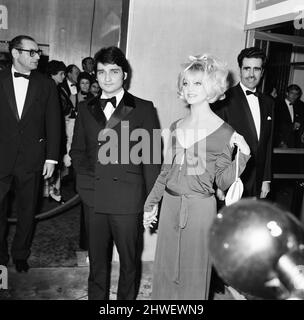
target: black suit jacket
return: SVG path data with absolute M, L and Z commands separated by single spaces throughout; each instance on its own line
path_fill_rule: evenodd
M 18 114 L 14 91 L 11 68 L 9 68 L 0 72 L 0 174 L 0 178 L 11 173 L 16 161 L 17 157 L 21 157 L 24 170 L 31 172 L 42 170 L 45 159 L 58 160 L 60 140 L 61 138 L 61 117 L 57 91 L 54 81 L 48 78 L 36 71 L 32 71 L 30 75 L 29 83 L 23 111 L 20 120 Z
M 79 111 L 75 125 L 72 145 L 70 153 L 73 165 L 77 174 L 77 189 L 83 201 L 97 212 L 113 214 L 134 214 L 142 212 L 145 199 L 152 188 L 160 170 L 161 155 L 160 136 L 160 129 L 157 133 L 159 142 L 153 150 L 153 129 L 160 128 L 156 110 L 151 102 L 140 99 L 125 91 L 123 98 L 108 122 L 100 106 L 100 95 L 89 101 L 84 101 L 79 104 Z M 129 141 L 128 137 L 134 129 L 143 129 L 150 138 L 150 144 L 134 141 Z M 144 146 L 143 156 L 146 158 L 150 152 L 150 157 L 143 162 L 135 163 L 126 159 L 133 152 L 137 153 Z M 112 162 L 107 164 L 101 158 L 112 156 Z M 152 164 L 153 158 L 159 163 Z M 108 139 L 111 135 L 111 147 Z
M 71 92 L 69 86 L 67 82 L 67 79 L 66 79 L 60 84 L 59 84 L 58 88 L 60 100 L 61 108 L 64 116 L 71 114 L 72 110 L 74 110 L 76 106 L 73 105 L 73 104 L 70 98 L 71 96 Z M 77 106 L 77 94 L 76 96 L 76 104 Z
M 251 152 L 251 156 L 241 177 L 244 184 L 244 196 L 260 196 L 261 186 L 263 181 L 271 181 L 272 176 L 271 171 L 272 142 L 274 117 L 273 110 L 274 101 L 270 98 L 262 93 L 259 97 L 260 113 L 261 117 L 260 138 L 258 139 L 252 115 L 246 97 L 239 83 L 237 86 L 231 88 L 227 91 L 225 100 L 221 101 L 216 107 L 216 112 L 240 134 L 244 137 L 250 148 Z
M 303 131 L 304 122 L 304 118 L 303 114 L 304 110 L 303 103 L 302 101 L 296 101 L 293 106 L 294 112 L 294 117 L 293 122 L 288 108 L 285 99 L 277 99 L 275 103 L 275 133 L 274 137 L 276 146 L 279 146 L 281 142 L 284 142 L 288 147 L 292 148 L 298 146 L 298 139 L 299 132 Z M 296 122 L 300 123 L 300 127 L 298 131 L 294 130 L 294 123 Z

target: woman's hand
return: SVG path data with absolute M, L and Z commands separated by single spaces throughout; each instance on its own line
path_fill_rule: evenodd
M 145 229 L 149 229 L 148 228 L 153 226 L 153 222 L 154 223 L 157 221 L 158 205 L 154 205 L 154 206 L 151 212 L 144 212 L 143 224 Z
M 240 150 L 243 154 L 248 155 L 250 154 L 250 149 L 248 145 L 243 136 L 239 134 L 235 131 L 232 135 L 230 141 L 230 146 L 232 147 L 234 145 L 238 146 Z

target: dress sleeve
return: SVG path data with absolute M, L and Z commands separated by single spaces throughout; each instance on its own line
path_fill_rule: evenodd
M 167 164 L 163 164 L 161 170 L 161 171 L 156 180 L 154 185 L 145 202 L 144 209 L 145 212 L 149 212 L 152 211 L 154 205 L 158 204 L 161 199 L 163 196 L 166 184 L 166 179 L 170 169 L 171 165 Z
M 172 136 L 172 132 L 173 132 L 176 125 L 177 121 L 170 126 L 170 132 L 168 148 L 167 154 L 166 154 L 164 162 L 162 166 L 161 171 L 156 180 L 153 187 L 146 200 L 144 206 L 144 212 L 148 212 L 152 211 L 154 205 L 158 204 L 161 199 L 163 196 L 166 185 L 168 175 L 172 166 L 172 140 L 173 142 Z
M 233 149 L 228 142 L 225 147 L 222 153 L 218 157 L 215 164 L 215 177 L 216 183 L 219 188 L 224 191 L 228 189 L 235 180 L 236 160 L 235 158 L 232 162 L 232 157 Z M 239 177 L 245 169 L 247 162 L 251 157 L 250 155 L 246 155 L 239 151 Z

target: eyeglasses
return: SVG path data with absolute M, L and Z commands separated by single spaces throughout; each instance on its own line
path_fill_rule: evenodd
M 21 51 L 29 52 L 29 54 L 32 58 L 33 56 L 34 58 L 35 54 L 39 54 L 37 55 L 40 56 L 42 55 L 42 50 L 38 49 L 40 50 L 32 50 L 34 49 L 27 50 L 29 49 L 16 48 L 16 50 Z

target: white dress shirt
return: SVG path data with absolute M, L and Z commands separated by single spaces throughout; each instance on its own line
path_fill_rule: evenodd
M 20 77 L 16 78 L 14 75 L 14 72 L 18 72 L 14 67 L 13 65 L 11 69 L 12 74 L 14 90 L 17 107 L 19 118 L 20 120 L 22 115 L 22 114 L 28 88 L 29 80 L 24 78 L 25 77 Z M 23 74 L 30 75 L 30 72 L 26 73 Z
M 76 95 L 77 93 L 77 89 L 76 85 L 72 83 L 69 79 L 67 79 L 67 83 L 69 87 L 71 94 L 72 95 Z
M 110 118 L 112 114 L 115 110 L 115 109 L 112 104 L 113 103 L 108 102 L 105 107 L 103 111 L 107 120 L 107 122 Z M 122 90 L 117 94 L 115 95 L 116 99 L 116 108 L 122 99 L 124 94 L 124 89 L 120 89 Z M 102 94 L 100 98 L 101 99 L 108 99 L 108 97 L 103 94 Z
M 243 91 L 249 105 L 250 109 L 254 122 L 257 134 L 258 139 L 259 141 L 260 133 L 261 120 L 260 115 L 260 109 L 258 97 L 252 94 L 248 95 L 246 94 L 246 90 L 248 90 L 254 92 L 256 91 L 256 89 L 252 90 L 246 87 L 240 82 L 240 85 Z
M 286 102 L 289 111 L 292 123 L 294 122 L 294 110 L 293 106 L 289 100 L 285 99 L 285 104 Z

